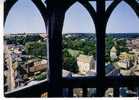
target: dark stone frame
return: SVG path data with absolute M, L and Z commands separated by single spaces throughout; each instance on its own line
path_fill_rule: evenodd
M 112 0 L 47 0 L 47 9 L 44 5 L 41 0 L 32 0 L 32 1 L 36 6 L 40 12 L 44 20 L 48 35 L 48 43 L 49 73 L 49 81 L 47 82 L 42 83 L 35 86 L 29 87 L 19 91 L 9 92 L 11 93 L 5 93 L 6 98 L 7 97 L 39 97 L 41 93 L 48 89 L 49 94 L 47 95 L 50 97 L 62 97 L 62 89 L 65 88 L 70 88 L 72 94 L 72 88 L 82 87 L 84 91 L 84 94 L 88 94 L 86 93 L 86 89 L 90 87 L 90 88 L 93 87 L 97 88 L 97 96 L 100 97 L 104 96 L 105 89 L 110 87 L 114 88 L 114 96 L 119 96 L 119 88 L 127 86 L 128 87 L 139 87 L 139 77 L 137 76 L 120 76 L 106 77 L 105 74 L 105 66 L 104 68 L 105 62 L 105 36 L 107 23 L 111 14 L 118 4 L 123 1 L 127 3 L 134 11 L 139 18 L 139 3 L 135 0 L 114 0 L 111 4 L 106 10 L 105 7 L 105 1 L 112 1 Z M 90 77 L 80 78 L 82 77 L 74 78 L 62 78 L 62 59 L 63 61 L 62 54 L 62 31 L 65 14 L 69 7 L 70 7 L 76 2 L 78 2 L 84 6 L 89 13 L 95 25 L 97 41 L 97 76 L 95 77 Z M 4 3 L 4 25 L 6 20 L 6 19 L 9 12 L 12 7 L 16 2 L 18 0 L 6 0 Z M 88 1 L 95 1 L 97 6 L 96 11 L 94 9 L 90 4 Z M 34 91 L 38 90 L 34 93 L 30 91 Z M 73 96 L 73 95 L 69 93 L 70 95 L 68 96 Z M 46 87 L 48 88 L 43 88 Z

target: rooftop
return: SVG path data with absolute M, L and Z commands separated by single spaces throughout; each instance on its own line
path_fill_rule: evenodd
M 90 62 L 93 58 L 93 56 L 84 55 L 80 54 L 78 58 L 77 56 L 77 60 L 82 62 L 89 63 L 90 63 Z

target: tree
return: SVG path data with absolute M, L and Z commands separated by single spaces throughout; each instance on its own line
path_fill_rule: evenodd
M 31 42 L 38 41 L 40 40 L 43 41 L 43 38 L 39 35 L 27 35 L 25 38 L 26 43 L 27 42 Z
M 28 55 L 32 55 L 36 57 L 41 57 L 39 58 L 45 57 L 46 59 L 47 55 L 47 47 L 45 42 L 27 42 L 25 45 L 25 50 Z
M 15 36 L 16 41 L 15 39 L 16 44 L 20 44 L 24 45 L 25 43 L 25 37 L 23 36 Z
M 113 46 L 114 46 L 114 42 L 113 37 L 109 36 L 108 35 L 105 39 L 105 45 L 106 43 L 105 52 L 105 61 L 107 62 L 111 61 L 110 55 L 110 51 Z
M 46 79 L 46 75 L 45 74 L 41 74 L 36 76 L 35 75 L 35 80 L 42 80 Z
M 63 68 L 67 70 L 72 72 L 77 73 L 78 71 L 77 61 L 76 58 L 75 58 L 71 56 L 72 57 L 64 57 Z
M 71 57 L 71 55 L 69 53 L 67 48 L 64 48 L 63 53 L 64 53 L 64 57 Z
M 67 49 L 64 49 L 63 52 L 64 53 L 63 58 L 64 59 L 63 64 L 63 68 L 69 71 L 74 72 L 78 72 L 78 69 L 77 62 L 76 58 L 70 55 Z
M 116 47 L 117 51 L 118 56 L 121 52 L 128 52 L 130 50 L 127 48 L 127 44 L 125 39 L 120 39 L 116 41 L 117 43 Z

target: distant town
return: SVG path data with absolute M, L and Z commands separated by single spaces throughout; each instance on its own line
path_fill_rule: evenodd
M 23 33 L 21 34 L 6 34 L 4 37 L 4 92 L 6 92 L 14 90 L 18 88 L 22 88 L 26 86 L 30 86 L 38 83 L 44 80 L 47 80 L 48 72 L 49 66 L 48 68 L 47 47 L 47 34 L 45 33 Z M 96 71 L 97 68 L 96 63 L 96 38 L 95 34 L 87 33 L 65 33 L 67 34 L 63 34 L 63 69 L 62 71 L 63 77 L 79 77 L 96 76 L 97 72 Z M 106 76 L 134 76 L 139 75 L 139 34 L 137 33 L 116 33 L 114 34 L 107 34 L 105 40 L 105 70 Z M 138 95 L 137 90 L 138 92 L 138 88 L 131 88 L 123 87 L 121 88 L 120 89 L 120 96 L 136 96 Z M 73 93 L 74 97 L 78 97 L 82 96 L 82 89 L 80 88 L 76 88 Z M 96 92 L 95 88 L 88 88 L 88 96 L 90 97 L 95 96 Z M 113 90 L 112 88 L 108 88 L 105 94 L 105 96 L 113 96 Z M 66 88 L 65 91 L 64 95 L 66 96 Z

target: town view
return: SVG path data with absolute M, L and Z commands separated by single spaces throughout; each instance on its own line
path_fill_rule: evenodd
M 40 82 L 48 79 L 48 72 L 49 66 L 48 68 L 47 47 L 47 34 L 45 33 L 24 33 L 20 34 L 5 34 L 4 39 L 4 92 L 7 92 L 12 91 L 16 89 L 23 88 L 27 86 L 32 86 L 32 85 L 40 83 Z M 96 68 L 97 70 L 96 61 L 96 38 L 95 34 L 91 33 L 65 33 L 67 34 L 63 34 L 63 68 L 62 72 L 63 77 L 79 77 L 96 76 Z M 120 76 L 120 75 L 124 76 L 139 75 L 139 34 L 135 33 L 110 33 L 106 35 L 105 42 L 105 70 L 106 76 Z M 138 88 L 131 88 L 123 87 L 121 88 L 120 89 L 120 96 L 137 96 L 138 94 Z M 78 97 L 82 96 L 82 89 L 80 88 L 75 88 L 73 94 L 74 97 Z M 88 88 L 88 96 L 90 97 L 95 96 L 96 90 L 95 88 Z M 112 88 L 108 88 L 105 94 L 105 96 L 113 96 L 113 90 Z M 67 93 L 64 93 L 65 97 Z M 65 91 L 66 92 L 66 88 Z

